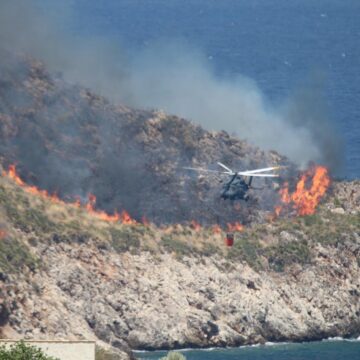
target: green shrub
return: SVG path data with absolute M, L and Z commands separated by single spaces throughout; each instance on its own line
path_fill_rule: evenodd
M 82 244 L 87 242 L 92 238 L 90 233 L 88 233 L 85 231 L 81 230 L 75 231 L 71 229 L 66 229 L 66 227 L 63 231 L 62 229 L 58 228 L 56 232 L 52 233 L 50 237 L 53 242 L 58 243 L 73 243 Z
M 191 247 L 187 244 L 181 241 L 174 238 L 173 236 L 169 235 L 164 235 L 161 239 L 160 245 L 167 251 L 170 252 L 175 252 L 178 256 L 182 256 L 194 254 L 194 251 L 192 247 Z
M 140 248 L 141 242 L 140 240 L 142 236 L 142 229 L 140 229 L 136 226 L 125 226 L 120 229 L 116 228 L 110 228 L 110 232 L 112 240 L 112 245 L 114 249 L 118 252 L 123 252 L 131 250 L 136 250 Z
M 0 240 L 0 269 L 6 272 L 19 272 L 24 266 L 34 270 L 39 266 L 39 262 L 30 252 L 26 245 L 23 244 L 19 241 L 8 236 Z
M 334 202 L 333 202 L 336 207 L 340 207 L 342 205 L 340 201 L 336 196 L 334 199 Z
M 22 341 L 16 343 L 9 346 L 10 347 L 5 347 L 5 345 L 0 346 L 0 360 L 59 360 L 55 358 L 44 354 L 42 350 L 34 346 L 27 344 Z
M 304 241 L 294 241 L 294 242 L 272 246 L 268 248 L 264 249 L 263 253 L 268 259 L 270 267 L 274 270 L 278 272 L 284 271 L 285 267 L 294 263 L 297 263 L 303 265 L 311 261 L 311 253 L 308 244 Z
M 205 256 L 211 256 L 216 254 L 220 252 L 220 249 L 215 245 L 211 243 L 205 243 L 201 251 L 201 254 Z
M 246 261 L 249 265 L 255 269 L 262 268 L 259 259 L 259 254 L 260 246 L 258 242 L 255 238 L 249 239 L 246 234 L 241 234 L 235 239 L 233 248 L 229 251 L 229 258 L 234 259 L 238 259 Z
M 8 218 L 16 228 L 28 233 L 33 231 L 38 235 L 43 235 L 44 233 L 48 233 L 52 231 L 56 228 L 56 224 L 48 218 L 44 212 L 46 208 L 44 204 L 37 205 L 37 208 L 31 205 L 28 198 L 24 193 L 22 189 L 18 189 L 15 191 L 11 191 L 0 185 L 0 205 L 2 205 L 6 213 Z
M 167 356 L 161 358 L 160 360 L 186 360 L 186 357 L 180 353 L 179 352 L 171 351 L 167 354 Z
M 312 215 L 308 215 L 303 217 L 304 222 L 305 226 L 310 226 L 317 225 L 315 224 L 321 225 L 323 222 L 321 218 L 318 214 L 314 214 Z
M 13 223 L 15 227 L 23 231 L 28 233 L 34 231 L 38 235 L 43 235 L 44 233 L 48 233 L 56 228 L 56 224 L 49 219 L 48 217 L 38 210 L 33 208 L 28 208 L 25 210 L 20 210 L 13 206 L 6 206 L 5 208 L 9 219 Z

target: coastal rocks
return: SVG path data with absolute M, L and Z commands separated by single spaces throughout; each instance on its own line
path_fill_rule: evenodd
M 2 313 L 15 331 L 28 337 L 84 338 L 95 339 L 122 350 L 137 349 L 161 349 L 186 347 L 235 346 L 258 342 L 291 340 L 295 341 L 319 339 L 324 337 L 358 335 L 360 323 L 360 307 L 358 295 L 360 291 L 360 273 L 356 257 L 349 251 L 346 256 L 348 263 L 345 272 L 339 263 L 340 249 L 317 248 L 318 255 L 314 264 L 297 270 L 296 279 L 291 272 L 281 273 L 258 273 L 246 265 L 234 262 L 231 270 L 224 271 L 221 257 L 199 258 L 186 257 L 181 262 L 169 254 L 157 255 L 157 261 L 147 252 L 136 255 L 125 253 L 120 255 L 109 251 L 98 252 L 97 248 L 84 244 L 52 246 L 48 253 L 42 252 L 47 270 L 43 270 L 28 282 L 23 278 L 4 297 L 17 306 L 13 308 L 3 308 Z M 26 293 L 27 297 L 22 300 L 21 293 Z
M 340 208 L 337 208 L 331 209 L 331 212 L 335 214 L 341 214 L 341 215 L 345 214 L 345 210 L 344 209 L 339 207 Z
M 350 181 L 334 182 L 332 186 L 333 188 L 333 193 L 336 195 L 331 198 L 333 201 L 327 203 L 327 207 L 334 213 L 341 214 L 347 213 L 352 214 L 358 214 L 360 211 L 360 180 L 353 180 L 355 181 Z
M 231 248 L 219 248 L 209 253 L 191 251 L 181 252 L 160 246 L 152 248 L 140 247 L 116 251 L 109 242 L 104 246 L 105 239 L 97 238 L 107 226 L 115 227 L 102 222 L 97 224 L 94 235 L 90 232 L 80 241 L 67 231 L 66 224 L 62 222 L 47 237 L 41 233 L 29 233 L 7 224 L 10 239 L 20 239 L 22 250 L 27 249 L 28 258 L 41 259 L 41 266 L 23 267 L 0 273 L 0 316 L 2 336 L 48 339 L 93 339 L 127 355 L 131 349 L 144 350 L 192 347 L 235 346 L 273 341 L 293 341 L 314 340 L 332 336 L 359 336 L 360 328 L 360 236 L 358 216 L 351 213 L 337 214 L 327 210 L 328 203 L 324 203 L 315 216 L 280 221 L 262 226 L 258 225 L 252 229 L 251 239 L 265 242 L 267 247 L 253 249 L 251 241 L 240 243 L 248 236 L 246 232 L 239 234 L 238 243 Z M 268 262 L 262 268 L 255 261 L 252 268 L 238 250 L 255 251 Z M 282 267 L 270 267 L 265 253 L 270 250 L 273 257 L 275 244 L 280 256 L 288 256 Z M 185 234 L 188 238 L 177 246 L 193 245 L 199 234 L 189 229 Z M 118 230 L 127 231 L 125 235 L 134 236 L 141 227 L 119 226 Z M 151 226 L 147 231 L 161 240 L 161 235 L 170 233 Z M 345 198 L 337 207 L 347 208 Z M 63 237 L 55 236 L 57 229 L 62 229 Z M 58 206 L 57 211 L 64 215 L 66 209 Z M 249 249 L 242 248 L 237 245 L 247 245 Z M 12 185 L 16 195 L 18 189 Z M 329 198 L 329 205 L 335 201 Z

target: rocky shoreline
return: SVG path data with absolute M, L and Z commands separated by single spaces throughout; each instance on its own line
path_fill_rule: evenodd
M 323 206 L 320 214 L 326 211 L 333 223 L 355 216 L 349 223 L 344 224 L 334 241 L 307 240 L 312 259 L 302 264 L 296 260 L 275 271 L 271 268 L 271 257 L 259 256 L 264 270 L 255 269 L 243 260 L 230 254 L 237 251 L 236 245 L 226 254 L 203 255 L 196 253 L 190 256 L 163 249 L 157 252 L 131 249 L 120 253 L 97 239 L 63 238 L 40 236 L 18 229 L 9 230 L 43 263 L 36 270 L 25 266 L 21 272 L 1 271 L 0 294 L 0 321 L 2 336 L 43 339 L 47 338 L 94 339 L 123 353 L 125 359 L 132 350 L 149 350 L 237 346 L 271 342 L 320 340 L 331 337 L 360 337 L 360 239 L 358 217 L 359 197 L 339 183 L 335 205 L 333 195 Z M 278 242 L 291 248 L 307 234 L 296 227 L 278 231 Z M 321 234 L 321 226 L 315 223 L 308 226 Z M 354 189 L 359 190 L 358 183 L 349 183 Z M 276 224 L 267 224 L 268 233 Z M 325 215 L 320 215 L 328 228 Z M 190 233 L 193 242 L 197 237 Z
M 266 346 L 270 347 L 275 346 L 280 346 L 290 344 L 309 344 L 323 342 L 334 342 L 332 343 L 341 342 L 360 342 L 360 337 L 333 337 L 318 339 L 302 341 L 288 341 L 272 342 L 270 341 L 245 345 L 237 346 L 230 346 L 208 347 L 203 348 L 195 347 L 188 347 L 173 349 L 167 349 L 145 350 L 132 350 L 132 354 L 137 358 L 136 356 L 141 356 L 141 354 L 150 354 L 167 352 L 174 351 L 178 352 L 199 351 L 203 351 L 205 352 L 219 350 L 226 350 L 241 349 L 249 347 L 253 347 Z
M 288 164 L 288 160 L 274 152 L 265 152 L 225 133 L 208 132 L 184 119 L 154 111 L 141 111 L 114 105 L 85 89 L 70 85 L 48 73 L 43 64 L 34 60 L 9 58 L 10 69 L 2 69 L 0 116 L 0 163 L 5 166 L 17 163 L 25 182 L 48 191 L 24 191 L 21 178 L 16 184 L 6 176 L 0 176 L 0 337 L 46 339 L 94 339 L 102 346 L 116 350 L 120 358 L 129 359 L 132 350 L 147 350 L 236 346 L 285 341 L 309 341 L 338 336 L 359 337 L 360 331 L 360 181 L 336 182 L 314 215 L 296 217 L 286 213 L 276 219 L 272 210 L 278 198 L 278 184 L 267 185 L 253 204 L 243 203 L 239 206 L 219 202 L 219 184 L 212 178 L 178 173 L 182 165 L 207 166 L 221 160 L 236 168 L 253 168 L 264 165 Z M 138 220 L 136 224 L 106 221 L 94 215 L 94 202 L 88 204 L 92 211 L 87 211 L 85 206 L 66 205 L 66 200 L 97 189 L 98 209 L 112 214 L 120 203 Z M 236 236 L 234 247 L 226 248 L 223 242 L 225 231 L 213 232 L 209 226 L 216 224 L 224 228 L 235 221 L 245 225 L 245 230 Z M 143 216 L 163 227 L 138 221 Z M 48 196 L 60 188 L 59 198 Z M 293 168 L 290 178 L 297 179 Z M 190 227 L 193 219 L 200 223 Z
M 120 261 L 109 254 L 104 257 L 97 255 L 87 246 L 71 247 L 60 250 L 51 248 L 42 252 L 51 262 L 63 265 L 50 268 L 49 274 L 40 273 L 30 277 L 30 281 L 17 277 L 17 285 L 11 275 L 7 280 L 6 293 L 9 318 L 4 330 L 14 330 L 18 335 L 33 338 L 66 337 L 99 339 L 118 348 L 145 350 L 165 350 L 169 349 L 217 347 L 249 345 L 259 343 L 289 341 L 309 341 L 338 336 L 349 337 L 360 336 L 359 303 L 359 271 L 352 262 L 346 264 L 349 271 L 344 271 L 336 261 L 326 261 L 330 256 L 335 258 L 339 256 L 338 250 L 331 253 L 319 248 L 317 265 L 306 269 L 295 269 L 287 275 L 259 274 L 244 264 L 235 265 L 231 272 L 220 269 L 226 265 L 219 259 L 197 259 L 185 258 L 180 262 L 175 261 L 171 254 L 163 254 L 158 261 L 146 254 L 134 255 L 124 254 Z M 96 274 L 94 261 L 102 270 Z M 125 268 L 122 264 L 134 264 Z

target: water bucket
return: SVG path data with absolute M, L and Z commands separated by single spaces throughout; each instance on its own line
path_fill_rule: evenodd
M 225 239 L 225 245 L 229 247 L 232 247 L 234 242 L 234 234 L 232 233 L 227 233 Z

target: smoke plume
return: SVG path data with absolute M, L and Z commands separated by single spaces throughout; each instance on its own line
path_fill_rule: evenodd
M 219 78 L 205 56 L 197 50 L 180 42 L 160 42 L 150 48 L 130 55 L 120 48 L 114 39 L 75 38 L 63 30 L 71 17 L 71 7 L 58 5 L 56 19 L 39 10 L 31 0 L 2 0 L 0 6 L 0 47 L 27 53 L 44 61 L 51 71 L 61 71 L 66 80 L 86 86 L 118 103 L 124 102 L 131 106 L 145 108 L 159 108 L 187 118 L 209 130 L 225 130 L 267 150 L 275 150 L 287 156 L 300 166 L 304 166 L 310 161 L 318 162 L 337 169 L 341 161 L 341 146 L 326 115 L 326 111 L 321 102 L 321 87 L 307 87 L 290 99 L 284 99 L 283 106 L 275 108 L 269 104 L 253 80 L 245 77 Z

